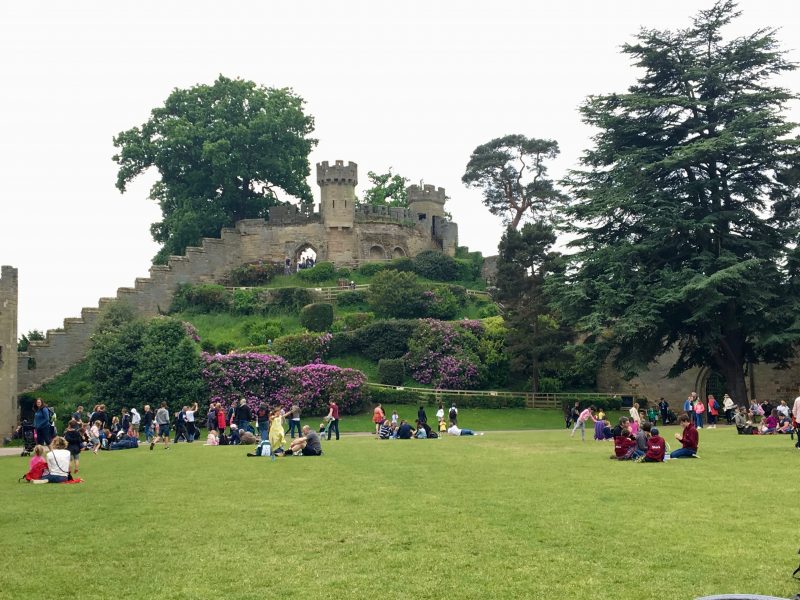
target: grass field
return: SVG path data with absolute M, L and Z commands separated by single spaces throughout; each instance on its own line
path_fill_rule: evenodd
M 180 444 L 168 451 L 141 449 L 82 457 L 83 485 L 17 485 L 28 459 L 0 457 L 0 553 L 5 567 L 0 574 L 0 598 L 37 598 L 57 594 L 84 597 L 120 596 L 127 598 L 260 598 L 275 596 L 314 598 L 575 598 L 682 599 L 733 590 L 788 596 L 800 591 L 790 575 L 797 561 L 795 484 L 788 471 L 797 452 L 786 437 L 743 437 L 728 429 L 701 432 L 700 458 L 656 465 L 609 462 L 610 444 L 570 439 L 565 431 L 502 433 L 424 441 L 379 441 L 367 436 L 350 436 L 325 444 L 321 458 L 246 459 L 244 448 Z

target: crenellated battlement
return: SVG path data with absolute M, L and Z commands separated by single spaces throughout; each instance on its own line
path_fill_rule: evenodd
M 429 184 L 425 184 L 421 189 L 419 185 L 414 184 L 406 188 L 409 205 L 415 202 L 419 202 L 430 201 L 439 203 L 444 205 L 446 201 L 446 197 L 445 188 L 441 187 L 437 188 L 433 185 Z
M 318 185 L 322 186 L 335 184 L 355 186 L 358 184 L 357 169 L 357 164 L 353 162 L 348 162 L 346 166 L 342 160 L 336 160 L 334 165 L 330 165 L 328 161 L 324 161 L 316 164 L 317 180 Z

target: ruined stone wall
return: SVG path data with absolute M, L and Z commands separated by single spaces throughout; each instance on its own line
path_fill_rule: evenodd
M 11 434 L 16 424 L 18 411 L 17 406 L 17 370 L 18 366 L 17 351 L 18 283 L 18 270 L 7 265 L 0 268 L 0 439 L 7 437 Z

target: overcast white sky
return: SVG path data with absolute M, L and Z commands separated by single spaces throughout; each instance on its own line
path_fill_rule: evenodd
M 122 196 L 115 188 L 112 135 L 145 121 L 153 107 L 161 104 L 173 88 L 212 82 L 220 73 L 274 87 L 289 86 L 306 99 L 320 143 L 312 154 L 312 186 L 318 198 L 313 163 L 339 159 L 357 161 L 362 183 L 368 170 L 384 171 L 390 166 L 408 178 L 445 187 L 452 200 L 448 206 L 460 228 L 460 243 L 488 255 L 496 253 L 502 225 L 481 206 L 479 193 L 465 189 L 459 181 L 472 150 L 481 143 L 510 132 L 558 140 L 563 154 L 550 171 L 559 178 L 587 146 L 590 132 L 581 123 L 576 109 L 587 94 L 624 90 L 636 75 L 618 48 L 642 27 L 676 28 L 688 25 L 690 15 L 712 3 L 683 0 L 660 2 L 590 0 L 461 2 L 418 1 L 234 2 L 139 0 L 135 2 L 5 0 L 0 7 L 0 65 L 3 87 L 0 97 L 0 161 L 2 188 L 0 262 L 20 268 L 20 332 L 61 326 L 64 317 L 79 316 L 81 309 L 146 275 L 156 248 L 148 228 L 160 216 L 156 204 L 146 199 L 153 177 L 142 177 Z M 730 32 L 743 33 L 765 26 L 781 26 L 780 37 L 793 60 L 800 61 L 800 13 L 791 1 L 742 0 L 743 16 Z M 800 92 L 800 74 L 792 73 L 780 83 Z

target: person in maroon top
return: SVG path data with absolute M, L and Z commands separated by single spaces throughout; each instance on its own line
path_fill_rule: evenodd
M 615 458 L 619 460 L 624 460 L 632 448 L 636 446 L 635 440 L 631 435 L 628 426 L 628 419 L 623 417 L 620 422 L 620 425 L 616 428 L 614 439 L 614 450 L 615 454 L 609 458 Z
M 336 440 L 339 440 L 339 408 L 337 404 L 332 400 L 329 404 L 329 412 L 327 417 L 330 422 L 330 427 L 329 425 L 327 439 L 330 440 L 333 432 L 335 429 Z
M 691 458 L 696 456 L 699 441 L 699 437 L 697 429 L 692 423 L 690 417 L 686 414 L 681 414 L 678 420 L 680 425 L 683 429 L 682 434 L 675 434 L 675 438 L 682 444 L 682 448 L 674 450 L 669 457 L 673 459 L 680 458 Z
M 659 430 L 656 428 L 652 428 L 650 437 L 648 438 L 647 445 L 647 451 L 641 462 L 663 462 L 665 454 L 666 443 L 664 439 L 659 436 Z

